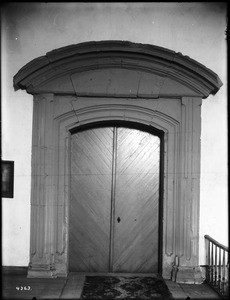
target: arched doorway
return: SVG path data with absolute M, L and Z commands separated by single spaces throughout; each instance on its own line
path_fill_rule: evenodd
M 110 123 L 111 126 L 103 124 L 74 132 L 71 136 L 71 183 L 69 219 L 69 270 L 81 272 L 111 272 L 158 273 L 160 269 L 162 220 L 162 199 L 160 190 L 162 187 L 160 169 L 160 137 L 154 134 L 143 130 L 145 126 L 133 128 L 130 124 Z
M 165 278 L 170 278 L 173 264 L 179 258 L 181 276 L 185 275 L 187 281 L 194 282 L 200 276 L 193 272 L 199 272 L 199 201 L 201 110 L 202 100 L 217 92 L 222 84 L 218 76 L 206 67 L 188 57 L 165 48 L 149 45 L 137 44 L 124 41 L 100 41 L 68 46 L 50 52 L 30 62 L 14 76 L 14 89 L 24 89 L 34 97 L 31 203 L 31 237 L 30 258 L 28 277 L 46 277 L 67 276 L 69 269 L 69 210 L 71 186 L 70 166 L 71 152 L 71 131 L 100 122 L 130 122 L 144 125 L 151 129 L 156 128 L 164 133 L 162 157 L 162 183 L 164 187 L 159 204 L 163 203 L 162 214 L 162 230 L 161 234 L 162 244 L 158 244 L 159 251 L 158 268 Z M 124 219 L 119 216 L 120 220 L 120 226 Z

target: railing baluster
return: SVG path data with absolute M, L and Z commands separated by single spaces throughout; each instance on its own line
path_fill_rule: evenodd
M 217 247 L 215 244 L 215 285 L 217 285 Z
M 213 285 L 213 243 L 211 243 L 211 282 Z
M 210 281 L 210 242 L 207 238 L 206 240 L 207 253 L 206 257 L 207 267 L 208 265 L 207 270 L 207 280 Z
M 223 271 L 222 275 L 223 289 L 223 293 L 225 293 L 225 251 L 223 251 Z
M 221 288 L 221 248 L 219 248 L 219 268 L 218 281 L 218 285 L 220 291 Z
M 227 255 L 227 279 L 229 279 L 229 253 L 227 252 L 226 251 Z
M 213 288 L 222 296 L 226 299 L 228 299 L 229 273 L 229 251 L 227 247 L 219 243 L 208 235 L 205 235 L 206 257 L 206 280 L 210 285 Z
M 229 295 L 229 254 L 230 253 L 226 252 L 227 256 L 227 260 L 226 273 L 226 294 Z

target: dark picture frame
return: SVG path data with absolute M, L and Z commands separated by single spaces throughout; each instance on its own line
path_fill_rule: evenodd
M 7 198 L 13 198 L 14 190 L 14 161 L 1 161 L 1 173 L 2 179 L 1 183 L 2 191 L 2 197 Z

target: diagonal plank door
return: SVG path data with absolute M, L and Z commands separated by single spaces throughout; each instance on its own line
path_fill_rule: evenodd
M 116 128 L 108 127 L 102 127 L 79 132 L 71 136 L 71 191 L 69 231 L 69 271 L 96 272 L 158 272 L 158 226 L 159 204 L 159 157 L 160 141 L 158 137 L 142 131 L 120 127 Z
M 82 131 L 72 135 L 71 140 L 71 196 L 69 216 L 70 216 L 69 227 L 69 267 L 70 271 L 97 272 L 105 272 L 109 271 L 110 228 L 111 202 L 111 192 L 113 141 L 113 128 L 99 128 Z
M 159 204 L 159 158 L 160 140 L 158 137 L 145 132 L 134 129 L 122 128 L 118 128 L 117 139 L 117 154 L 116 177 L 115 204 L 114 233 L 114 243 L 113 272 L 158 272 L 158 226 Z

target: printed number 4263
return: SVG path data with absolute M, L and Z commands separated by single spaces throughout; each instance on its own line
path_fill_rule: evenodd
M 16 290 L 20 291 L 24 290 L 27 291 L 31 290 L 31 287 L 29 286 L 22 286 L 18 287 L 17 285 Z

